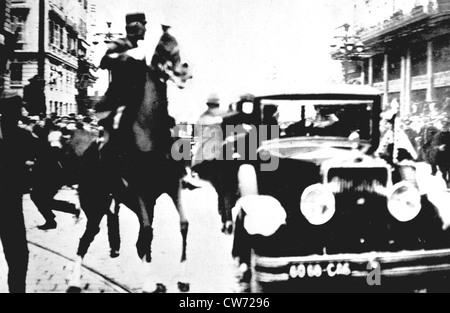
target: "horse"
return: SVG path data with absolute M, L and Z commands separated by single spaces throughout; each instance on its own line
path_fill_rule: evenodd
M 119 119 L 118 128 L 106 129 L 106 141 L 92 148 L 93 152 L 98 149 L 100 157 L 99 162 L 104 166 L 106 174 L 112 172 L 116 175 L 112 180 L 116 182 L 115 186 L 110 186 L 107 191 L 136 214 L 140 225 L 139 236 L 136 244 L 137 254 L 147 269 L 152 260 L 152 254 L 151 247 L 153 239 L 153 230 L 152 226 L 156 201 L 162 194 L 167 193 L 172 199 L 178 211 L 180 220 L 180 229 L 183 241 L 181 263 L 183 270 L 186 261 L 187 237 L 189 224 L 180 201 L 181 185 L 184 167 L 180 167 L 183 163 L 177 163 L 168 156 L 172 142 L 170 134 L 170 118 L 168 113 L 167 82 L 172 81 L 180 88 L 184 88 L 187 81 L 192 78 L 188 64 L 182 62 L 177 39 L 164 30 L 150 62 L 147 62 L 148 58 L 143 60 L 133 59 L 133 64 L 137 70 L 136 94 L 130 95 L 131 101 L 115 120 Z M 147 279 L 143 284 L 142 292 L 165 292 L 167 287 L 151 279 Z M 81 270 L 81 262 L 77 262 L 73 271 L 72 281 L 78 283 Z M 179 282 L 178 286 L 181 291 L 189 291 L 189 284 L 185 282 Z M 91 201 L 90 205 L 96 205 Z
M 440 130 L 434 126 L 425 126 L 421 133 L 422 134 L 421 139 L 421 153 L 423 160 L 427 163 L 431 165 L 432 169 L 432 175 L 436 177 L 438 170 L 442 173 L 442 177 L 447 184 L 448 188 L 450 188 L 450 132 L 447 130 Z
M 435 134 L 431 142 L 428 155 L 428 162 L 432 165 L 433 169 L 433 175 L 437 175 L 437 168 L 442 174 L 442 176 L 449 189 L 450 187 L 450 131 L 440 131 L 436 134 Z
M 425 125 L 420 129 L 417 140 L 419 159 L 420 160 L 430 164 L 432 167 L 432 171 L 433 177 L 437 172 L 437 167 L 430 162 L 431 156 L 430 157 L 431 146 L 434 136 L 440 131 L 437 127 L 430 125 Z

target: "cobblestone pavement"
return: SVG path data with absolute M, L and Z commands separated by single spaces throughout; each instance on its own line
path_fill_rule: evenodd
M 179 274 L 182 242 L 179 230 L 179 219 L 175 208 L 169 197 L 163 195 L 157 203 L 154 222 L 155 236 L 153 244 L 153 261 L 151 269 L 145 268 L 137 255 L 135 245 L 139 228 L 137 218 L 131 211 L 124 207 L 120 211 L 122 246 L 120 258 L 114 259 L 109 258 L 109 248 L 106 225 L 106 218 L 102 221 L 101 230 L 92 245 L 85 259 L 84 265 L 107 278 L 107 280 L 87 269 L 83 269 L 83 292 L 140 292 L 145 278 L 144 273 L 158 274 L 160 281 L 166 285 L 169 293 L 178 293 L 177 282 L 181 280 Z M 223 235 L 220 231 L 220 218 L 217 212 L 217 196 L 211 187 L 185 192 L 183 198 L 190 223 L 190 230 L 188 238 L 188 260 L 186 264 L 188 281 L 191 285 L 191 292 L 199 293 L 240 292 L 236 268 L 231 256 L 232 237 Z M 79 239 L 84 231 L 87 220 L 83 213 L 79 219 L 67 214 L 56 212 L 58 229 L 49 231 L 40 231 L 36 227 L 44 222 L 28 195 L 24 197 L 24 209 L 30 253 L 27 292 L 66 292 L 66 278 L 69 274 L 70 260 L 75 258 Z M 6 264 L 2 253 L 0 253 L 0 292 L 7 292 L 6 279 Z M 77 198 L 75 190 L 62 190 L 57 197 L 76 203 Z

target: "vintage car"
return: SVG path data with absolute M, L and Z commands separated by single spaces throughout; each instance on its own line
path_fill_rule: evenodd
M 377 90 L 364 86 L 346 85 L 289 93 L 282 92 L 261 96 L 249 97 L 234 107 L 238 111 L 234 117 L 223 122 L 236 128 L 238 123 L 246 130 L 245 145 L 233 144 L 234 153 L 239 155 L 238 185 L 240 196 L 235 208 L 235 232 L 233 255 L 237 258 L 253 292 L 330 292 L 450 290 L 450 232 L 446 230 L 440 213 L 420 188 L 416 178 L 415 163 L 407 158 L 399 160 L 395 138 L 390 142 L 391 147 L 380 147 L 381 96 Z

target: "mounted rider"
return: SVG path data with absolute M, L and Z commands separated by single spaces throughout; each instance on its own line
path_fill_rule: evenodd
M 143 66 L 142 61 L 137 60 L 127 53 L 138 47 L 138 42 L 145 39 L 147 21 L 144 13 L 135 13 L 126 15 L 126 25 L 127 37 L 119 39 L 110 44 L 107 51 L 100 64 L 100 68 L 109 71 L 111 80 L 109 87 L 105 95 L 102 99 L 96 106 L 96 110 L 103 118 L 101 123 L 109 132 L 113 129 L 119 129 L 117 124 L 121 116 L 115 116 L 123 112 L 123 110 L 127 103 L 134 102 L 132 97 L 137 94 L 138 88 L 140 87 L 138 83 L 141 76 L 145 74 L 145 66 Z
M 139 258 L 146 263 L 151 263 L 152 257 L 151 249 L 153 237 L 153 230 L 152 226 L 156 201 L 164 193 L 168 194 L 175 203 L 180 215 L 180 229 L 185 242 L 188 222 L 180 206 L 180 180 L 185 173 L 184 162 L 176 162 L 170 154 L 174 141 L 170 131 L 175 125 L 175 120 L 170 117 L 168 110 L 167 80 L 186 82 L 191 77 L 188 72 L 188 65 L 181 62 L 178 42 L 169 32 L 170 27 L 162 25 L 162 34 L 144 39 L 147 30 L 145 16 L 141 13 L 127 15 L 127 37 L 119 40 L 111 45 L 101 63 L 101 68 L 110 70 L 112 81 L 104 98 L 97 107 L 97 111 L 111 111 L 101 123 L 109 137 L 100 148 L 102 162 L 107 168 L 105 172 L 111 173 L 108 186 L 117 199 L 135 212 L 139 219 L 140 229 L 138 240 L 136 245 Z M 157 290 L 158 284 L 154 281 L 145 285 L 144 291 Z

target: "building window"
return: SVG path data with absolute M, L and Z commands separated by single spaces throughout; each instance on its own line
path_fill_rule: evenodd
M 435 73 L 450 71 L 450 37 L 441 37 L 433 41 L 433 68 Z
M 418 114 L 422 114 L 424 111 L 425 106 L 426 102 L 426 91 L 427 90 L 424 89 L 420 90 L 412 90 L 411 93 L 411 102 L 413 106 L 413 112 Z
M 412 77 L 422 76 L 427 74 L 427 48 L 426 44 L 421 44 L 419 45 L 413 45 L 411 48 L 411 71 Z
M 366 85 L 368 85 L 370 80 L 369 79 L 369 60 L 367 59 L 368 60 L 364 60 L 363 71 L 364 69 L 364 80 L 363 84 Z
M 383 76 L 384 70 L 384 55 L 380 54 L 382 55 L 378 55 L 373 58 L 373 82 L 375 83 L 379 83 L 384 81 L 384 74 Z
M 67 72 L 66 75 L 66 84 L 68 88 L 71 88 L 71 78 L 72 74 L 71 72 Z
M 65 46 L 66 37 L 63 35 L 65 35 L 64 32 L 64 27 L 60 27 L 60 49 L 63 50 L 64 50 Z
M 73 49 L 72 45 L 73 45 L 72 39 L 68 31 L 67 34 L 67 52 L 70 53 L 71 53 L 72 48 Z
M 399 53 L 393 53 L 389 55 L 389 80 L 397 80 L 401 78 L 401 57 Z
M 17 85 L 21 85 L 23 80 L 23 64 L 19 63 L 12 63 L 10 66 L 10 76 L 11 84 Z
M 49 41 L 50 45 L 51 45 L 55 44 L 55 33 L 54 29 L 55 27 L 55 23 L 53 21 L 49 21 Z
M 11 27 L 13 32 L 18 34 L 18 38 L 17 43 L 20 44 L 24 44 L 26 40 L 25 36 L 26 32 L 25 28 L 26 16 L 24 13 L 20 14 L 19 12 L 15 12 L 13 11 L 11 18 Z
M 447 99 L 450 99 L 450 87 L 442 87 L 440 88 L 436 88 L 434 91 L 434 98 L 436 102 L 436 109 L 439 111 L 443 110 L 447 102 L 448 102 Z
M 388 96 L 388 103 L 391 104 L 395 99 L 399 104 L 400 102 L 400 94 L 399 92 L 395 92 L 393 93 L 389 93 Z
M 61 40 L 60 39 L 60 26 L 58 24 L 54 23 L 54 40 L 53 42 L 56 47 L 59 47 L 60 45 Z
M 75 35 L 68 33 L 67 36 L 67 43 L 68 41 L 67 48 L 67 52 L 73 56 L 77 57 L 76 39 L 76 35 Z

